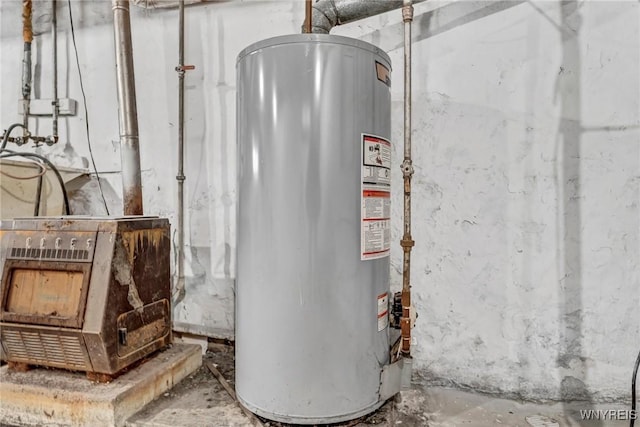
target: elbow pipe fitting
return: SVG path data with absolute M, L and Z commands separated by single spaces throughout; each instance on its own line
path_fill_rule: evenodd
M 401 0 L 317 0 L 313 6 L 312 15 L 312 33 L 318 33 L 329 34 L 333 27 L 369 17 L 400 8 L 405 5 L 405 1 Z M 415 0 L 410 3 L 415 4 L 426 0 Z M 411 6 L 411 18 L 413 15 L 413 9 Z

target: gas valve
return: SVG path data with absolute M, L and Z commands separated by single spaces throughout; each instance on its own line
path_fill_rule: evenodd
M 400 319 L 402 316 L 401 292 L 395 292 L 392 302 L 390 323 L 393 328 L 397 329 L 401 329 L 400 323 Z
M 401 292 L 396 292 L 394 295 L 393 300 L 391 304 L 390 317 L 390 326 L 396 329 L 401 329 L 400 322 L 402 315 L 402 309 Z M 411 328 L 415 327 L 415 322 L 418 316 L 412 303 L 410 310 Z

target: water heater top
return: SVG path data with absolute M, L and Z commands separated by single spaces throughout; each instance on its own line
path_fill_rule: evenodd
M 279 36 L 259 41 L 250 45 L 241 51 L 236 62 L 240 62 L 244 57 L 260 50 L 266 48 L 289 44 L 319 44 L 323 43 L 330 44 L 336 44 L 350 46 L 365 50 L 381 56 L 387 62 L 390 68 L 391 61 L 385 51 L 374 45 L 364 41 L 347 37 L 328 34 L 293 34 L 291 35 Z

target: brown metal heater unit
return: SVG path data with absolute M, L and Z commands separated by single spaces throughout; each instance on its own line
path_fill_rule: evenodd
M 64 217 L 60 218 L 30 218 L 2 221 L 0 225 L 1 249 L 0 259 L 1 289 L 0 330 L 2 358 L 15 366 L 37 365 L 84 371 L 92 378 L 115 377 L 131 364 L 171 343 L 170 277 L 170 228 L 168 220 L 155 217 L 122 217 L 118 218 Z

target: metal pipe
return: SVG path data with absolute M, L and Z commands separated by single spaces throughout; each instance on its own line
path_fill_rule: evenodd
M 129 0 L 112 0 L 112 6 L 114 21 L 117 87 L 119 111 L 120 145 L 122 169 L 124 215 L 142 215 L 143 209 L 139 141 L 133 57 L 129 8 Z
M 177 271 L 177 284 L 175 292 L 176 300 L 180 300 L 184 297 L 185 289 L 184 262 L 184 182 L 186 178 L 184 174 L 184 79 L 185 75 L 184 58 L 184 0 L 180 0 L 179 9 L 179 64 L 176 68 L 179 84 L 178 91 L 178 172 L 176 178 L 178 186 L 178 226 Z
M 179 8 L 180 0 L 160 0 L 162 1 L 154 0 L 131 0 L 131 3 L 135 6 L 145 9 L 166 9 Z M 185 0 L 185 5 L 189 6 L 193 5 L 204 4 L 214 1 L 215 0 Z
M 411 180 L 414 170 L 412 165 L 411 134 L 412 127 L 411 122 L 412 106 L 411 99 L 411 26 L 413 18 L 413 8 L 411 0 L 404 0 L 402 11 L 404 26 L 404 159 L 401 166 L 404 180 L 404 232 L 401 243 L 403 250 L 403 284 L 401 296 L 402 309 L 401 326 L 401 333 L 402 343 L 401 350 L 402 356 L 406 358 L 411 357 L 410 349 L 411 345 L 411 299 L 410 270 L 411 250 L 415 243 L 411 234 Z
M 24 0 L 22 16 L 23 20 L 23 35 L 24 47 L 23 56 L 22 79 L 23 111 L 23 137 L 27 138 L 28 120 L 30 109 L 31 79 L 31 69 L 32 65 L 31 58 L 31 45 L 33 40 L 32 19 L 32 0 Z
M 312 0 L 305 0 L 305 20 L 303 28 L 303 33 L 311 33 L 312 31 Z
M 58 62 L 57 45 L 57 0 L 52 0 L 52 65 L 53 69 L 52 78 L 52 89 L 53 93 L 52 100 L 52 135 L 51 139 L 52 143 L 56 143 L 58 140 L 58 115 L 59 111 L 58 94 L 58 73 L 57 66 Z
M 397 9 L 403 6 L 403 0 L 319 0 L 313 5 L 312 30 L 313 33 L 323 33 L 328 34 L 333 27 L 393 10 Z M 426 0 L 416 0 L 412 3 L 418 3 Z

